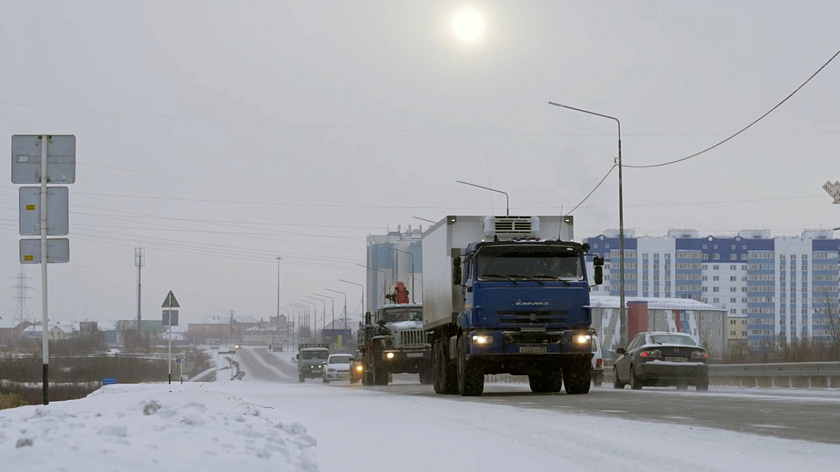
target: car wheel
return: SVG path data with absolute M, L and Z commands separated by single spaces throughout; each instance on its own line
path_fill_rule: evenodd
M 642 384 L 640 380 L 636 375 L 634 366 L 631 366 L 630 371 L 630 378 L 629 378 L 631 389 L 636 390 L 641 390 L 642 388 Z
M 684 391 L 688 389 L 688 383 L 686 382 L 678 382 L 676 385 L 677 390 L 679 390 Z
M 706 379 L 701 380 L 696 386 L 697 391 L 701 391 L 704 392 L 708 391 L 709 387 L 709 382 L 708 378 L 704 378 Z
M 302 374 L 300 374 L 299 377 L 299 382 L 303 383 L 305 380 L 305 376 Z
M 625 384 L 619 380 L 617 369 L 614 368 L 613 373 L 613 388 L 616 389 L 624 389 Z

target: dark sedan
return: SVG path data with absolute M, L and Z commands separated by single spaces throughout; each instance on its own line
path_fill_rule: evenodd
M 642 332 L 637 335 L 625 349 L 620 348 L 615 351 L 620 355 L 614 365 L 614 388 L 621 389 L 628 384 L 636 391 L 644 386 L 675 386 L 682 391 L 693 385 L 699 391 L 707 391 L 709 386 L 708 371 L 708 352 L 697 344 L 690 334 L 675 332 Z

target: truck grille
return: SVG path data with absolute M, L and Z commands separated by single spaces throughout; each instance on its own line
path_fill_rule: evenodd
M 402 347 L 421 346 L 426 344 L 426 337 L 425 332 L 421 329 L 414 329 L 410 330 L 404 330 L 396 333 L 397 347 Z
M 566 322 L 568 315 L 568 310 L 546 310 L 544 311 L 501 311 L 497 313 L 500 324 L 510 326 L 542 326 L 558 324 L 562 324 Z

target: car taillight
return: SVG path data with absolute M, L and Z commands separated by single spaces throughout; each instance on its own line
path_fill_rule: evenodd
M 707 352 L 699 351 L 696 351 L 692 352 L 691 357 L 693 359 L 708 359 L 708 356 Z
M 645 359 L 660 359 L 662 356 L 661 351 L 657 350 L 650 350 L 648 351 L 642 351 L 640 354 L 641 357 Z
M 602 368 L 603 366 L 603 359 L 597 359 L 596 362 L 596 368 Z

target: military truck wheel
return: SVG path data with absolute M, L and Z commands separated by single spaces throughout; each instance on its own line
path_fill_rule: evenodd
M 441 363 L 441 358 L 442 356 L 440 342 L 436 341 L 432 348 L 432 366 L 433 386 L 435 393 L 440 394 L 444 393 L 442 378 L 443 376 L 443 367 Z
M 457 361 L 457 376 L 458 392 L 463 396 L 479 396 L 483 393 L 484 381 L 484 376 L 482 371 L 474 366 L 467 362 L 466 358 L 465 347 L 459 342 Z
M 563 379 L 565 382 L 565 387 L 567 394 L 585 394 L 589 392 L 591 385 L 591 364 L 590 359 L 584 357 L 570 361 L 564 366 L 563 373 Z
M 388 385 L 389 381 L 388 372 L 384 365 L 382 360 L 375 360 L 373 364 L 374 367 L 373 372 L 373 385 Z

